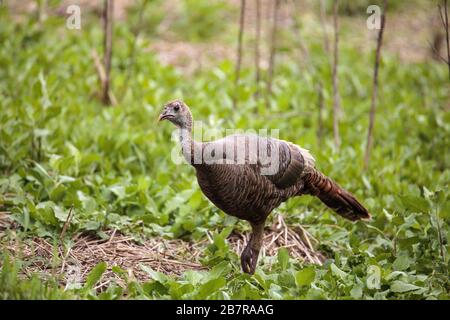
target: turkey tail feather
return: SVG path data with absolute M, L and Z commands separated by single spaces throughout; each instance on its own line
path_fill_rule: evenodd
M 353 221 L 364 219 L 370 219 L 371 215 L 368 211 L 352 194 L 341 187 L 332 180 L 314 168 L 305 178 L 306 184 L 305 183 L 306 193 L 316 196 L 325 204 L 343 217 Z

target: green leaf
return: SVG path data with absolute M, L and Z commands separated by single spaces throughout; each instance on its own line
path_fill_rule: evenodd
M 91 231 L 97 230 L 99 229 L 101 225 L 100 222 L 94 221 L 88 221 L 84 226 L 85 230 L 93 230 Z
M 428 212 L 430 208 L 429 204 L 427 200 L 421 197 L 410 195 L 403 195 L 405 196 L 400 196 L 400 198 L 404 206 L 412 211 L 423 212 Z
M 229 262 L 227 261 L 223 261 L 213 267 L 208 274 L 207 278 L 210 279 L 214 278 L 225 277 L 231 270 L 231 266 Z
M 361 298 L 363 295 L 363 284 L 361 283 L 356 283 L 353 287 L 350 292 L 350 295 L 355 299 L 361 299 Z
M 225 239 L 230 235 L 233 230 L 234 227 L 233 226 L 229 226 L 225 228 L 220 232 L 220 236 L 224 239 Z
M 145 272 L 149 274 L 153 280 L 157 281 L 163 284 L 164 283 L 168 280 L 167 276 L 160 272 L 155 271 L 151 268 L 142 264 L 140 264 L 141 269 Z
M 68 183 L 76 181 L 76 179 L 72 177 L 68 176 L 61 175 L 60 177 L 59 175 L 59 179 L 58 183 L 65 184 L 63 183 Z
M 201 286 L 198 293 L 198 298 L 200 299 L 204 299 L 208 296 L 216 291 L 225 285 L 226 283 L 225 279 L 222 277 L 208 281 L 202 285 Z
M 64 222 L 67 220 L 68 216 L 68 210 L 65 210 L 59 206 L 55 205 L 53 208 L 55 216 L 59 221 Z
M 42 166 L 38 163 L 37 162 L 33 162 L 35 166 L 36 171 L 43 177 L 45 177 L 49 179 L 51 179 L 50 175 L 48 174 L 47 170 L 45 170 L 43 166 Z
M 282 270 L 286 270 L 287 267 L 289 263 L 289 254 L 287 249 L 283 247 L 278 250 L 277 258 Z
M 314 281 L 315 277 L 315 271 L 312 267 L 308 267 L 301 270 L 297 271 L 295 275 L 295 279 L 297 286 L 308 286 Z
M 439 214 L 438 214 L 440 218 L 445 219 L 449 219 L 450 221 L 450 200 L 443 203 L 442 207 L 440 207 Z
M 393 282 L 390 287 L 392 292 L 400 293 L 412 291 L 417 290 L 422 288 L 415 285 L 403 282 L 404 281 L 397 280 Z
M 107 264 L 104 262 L 100 262 L 90 271 L 86 279 L 86 284 L 85 282 L 84 289 L 87 290 L 92 289 L 95 285 L 101 278 L 107 268 Z
M 280 286 L 273 283 L 272 283 L 269 289 L 269 294 L 270 298 L 279 300 L 284 298 L 281 292 L 282 291 Z
M 109 187 L 109 190 L 113 193 L 119 198 L 117 199 L 122 199 L 126 197 L 125 187 L 121 185 L 114 185 Z
M 58 224 L 58 221 L 55 216 L 55 210 L 54 212 L 55 204 L 51 201 L 40 202 L 36 207 L 37 211 L 36 209 L 37 216 L 40 220 L 46 224 L 50 225 L 54 225 Z
M 393 265 L 394 270 L 402 271 L 408 269 L 411 263 L 411 262 L 408 256 L 404 254 L 403 255 L 399 255 L 394 262 Z
M 336 275 L 340 278 L 344 280 L 344 279 L 349 275 L 337 267 L 333 262 L 330 266 L 332 273 Z

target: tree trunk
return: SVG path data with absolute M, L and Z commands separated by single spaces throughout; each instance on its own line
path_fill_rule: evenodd
M 255 97 L 257 101 L 259 100 L 260 90 L 260 77 L 261 79 L 260 72 L 260 50 L 261 28 L 261 9 L 260 0 L 255 0 L 256 8 L 256 15 L 255 36 L 255 71 L 256 69 L 255 77 L 256 89 L 255 93 Z
M 328 38 L 327 25 L 326 16 L 325 5 L 324 0 L 320 0 L 320 19 L 323 32 L 324 39 L 323 46 L 324 50 L 327 55 L 329 55 L 330 51 L 329 36 Z
M 364 168 L 367 169 L 369 165 L 370 157 L 371 150 L 373 142 L 373 133 L 375 121 L 376 110 L 378 91 L 378 73 L 380 61 L 381 53 L 381 49 L 383 36 L 385 25 L 387 5 L 387 0 L 384 0 L 384 4 L 383 11 L 381 18 L 381 26 L 378 34 L 375 61 L 373 80 L 373 87 L 371 101 L 371 105 L 369 123 L 365 153 L 364 164 Z
M 104 0 L 103 17 L 104 44 L 104 57 L 103 61 L 105 73 L 105 77 L 104 82 L 102 88 L 102 100 L 105 105 L 110 105 L 112 101 L 111 102 L 110 89 L 110 73 L 111 67 L 112 47 L 113 25 L 113 12 L 114 0 Z
M 274 0 L 273 18 L 273 22 L 271 36 L 270 58 L 269 59 L 268 81 L 267 86 L 269 96 L 272 92 L 272 88 L 274 69 L 275 65 L 276 47 L 277 49 L 276 40 L 276 36 L 278 25 L 278 15 L 280 4 L 280 0 Z
M 318 128 L 317 135 L 319 147 L 322 147 L 323 143 L 323 118 L 324 100 L 323 89 L 323 85 L 321 81 L 319 81 L 318 88 Z
M 245 18 L 245 14 L 246 0 L 241 0 L 240 16 L 239 25 L 238 43 L 237 52 L 237 57 L 235 73 L 235 91 L 233 97 L 233 108 L 237 108 L 237 103 L 239 91 L 239 87 L 240 75 L 242 59 L 242 46 L 244 31 Z
M 339 3 L 338 0 L 334 0 L 333 11 L 334 38 L 334 55 L 332 75 L 333 83 L 333 124 L 334 142 L 336 149 L 339 149 L 341 141 L 339 131 L 339 119 L 341 115 L 341 110 L 339 89 L 338 74 L 339 52 L 338 54 L 339 42 L 339 35 L 338 12 L 338 7 Z
M 442 24 L 445 31 L 446 43 L 447 57 L 446 62 L 448 66 L 449 76 L 449 81 L 450 79 L 450 47 L 449 30 L 448 9 L 448 0 L 443 0 L 443 8 L 442 10 L 441 5 L 438 5 L 439 12 Z
M 123 100 L 128 90 L 129 86 L 129 82 L 131 78 L 133 72 L 136 59 L 137 51 L 137 45 L 141 30 L 143 22 L 144 14 L 146 7 L 150 0 L 142 0 L 141 5 L 139 10 L 138 21 L 133 31 L 132 29 L 133 36 L 134 36 L 130 54 L 129 63 L 127 68 L 127 72 L 124 83 L 124 86 L 121 93 L 120 99 Z

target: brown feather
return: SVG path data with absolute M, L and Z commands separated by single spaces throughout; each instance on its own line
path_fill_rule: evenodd
M 336 183 L 317 170 L 313 169 L 305 178 L 305 193 L 317 196 L 321 201 L 340 215 L 352 221 L 363 219 L 370 219 L 370 215 L 366 208 L 364 208 L 352 194 L 345 190 Z

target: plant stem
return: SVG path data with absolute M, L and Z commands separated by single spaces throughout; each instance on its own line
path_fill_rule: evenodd
M 339 0 L 334 0 L 333 11 L 334 38 L 334 56 L 332 73 L 333 87 L 333 123 L 334 143 L 337 151 L 339 149 L 341 141 L 339 131 L 339 119 L 341 111 L 339 90 L 338 75 L 338 70 L 339 56 L 338 52 L 339 38 L 338 10 Z
M 274 69 L 275 65 L 276 47 L 277 49 L 276 41 L 276 37 L 278 25 L 278 15 L 280 4 L 280 0 L 274 0 L 273 18 L 273 22 L 271 34 L 271 45 L 269 62 L 268 79 L 267 88 L 269 96 L 272 92 L 272 88 Z
M 110 89 L 110 72 L 111 68 L 112 46 L 113 24 L 113 16 L 114 0 L 104 0 L 103 17 L 104 44 L 104 58 L 103 65 L 104 63 L 105 76 L 104 83 L 102 87 L 102 100 L 105 105 L 111 104 Z
M 240 16 L 239 23 L 238 43 L 237 52 L 237 57 L 235 73 L 235 91 L 233 97 L 233 108 L 237 108 L 237 104 L 238 96 L 239 92 L 238 92 L 241 68 L 242 58 L 242 45 L 244 33 L 245 18 L 245 14 L 246 0 L 241 0 Z
M 373 87 L 371 101 L 371 106 L 369 120 L 369 126 L 368 130 L 364 161 L 364 169 L 368 169 L 370 158 L 370 154 L 373 142 L 373 134 L 376 112 L 377 101 L 378 91 L 378 74 L 381 54 L 381 50 L 383 35 L 385 27 L 386 13 L 388 3 L 387 0 L 384 0 L 384 4 L 383 11 L 381 18 L 381 24 L 377 40 L 377 46 L 376 51 L 374 72 L 373 79 Z
M 256 88 L 255 95 L 256 100 L 258 101 L 260 93 L 260 50 L 261 28 L 261 11 L 260 0 L 255 0 L 256 8 L 256 15 L 255 36 L 255 68 L 256 72 L 255 77 Z

